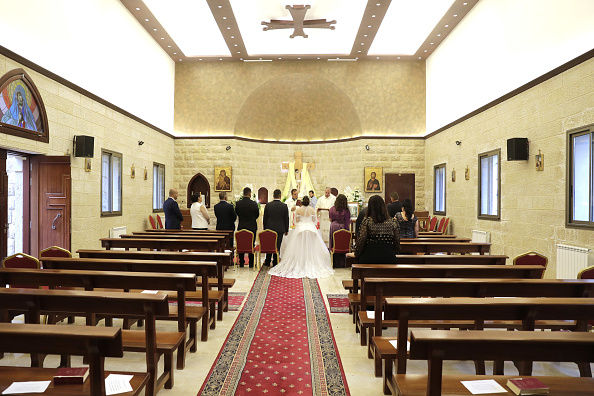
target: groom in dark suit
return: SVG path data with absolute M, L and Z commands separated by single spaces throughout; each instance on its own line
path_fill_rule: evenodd
M 217 221 L 216 230 L 228 230 L 235 231 L 235 223 L 237 216 L 233 207 L 234 206 L 227 202 L 227 192 L 220 192 L 219 194 L 220 202 L 214 206 L 214 211 Z M 233 247 L 233 232 L 230 239 L 230 246 Z
M 280 201 L 281 195 L 281 191 L 277 188 L 273 193 L 274 200 L 265 206 L 263 218 L 263 229 L 269 229 L 277 233 L 277 250 L 280 251 L 280 247 L 282 242 L 283 236 L 288 232 L 289 228 L 288 208 L 286 204 Z M 269 266 L 272 258 L 273 266 L 277 264 L 278 260 L 277 254 L 268 254 L 267 252 L 264 264 L 265 265 Z
M 239 231 L 245 229 L 251 231 L 254 235 L 254 243 L 256 238 L 257 228 L 257 219 L 259 216 L 259 209 L 257 203 L 250 199 L 251 194 L 251 190 L 249 187 L 245 187 L 243 191 L 243 198 L 235 204 L 235 210 L 239 220 L 237 230 Z M 254 254 L 248 254 L 249 262 L 249 267 L 252 268 L 254 261 Z M 239 257 L 239 261 L 240 267 L 244 267 L 244 256 L 242 253 Z

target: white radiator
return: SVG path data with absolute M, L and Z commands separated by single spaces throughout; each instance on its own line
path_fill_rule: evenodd
M 473 230 L 472 231 L 472 242 L 475 243 L 490 243 L 490 232 L 485 231 Z
M 556 277 L 559 279 L 576 279 L 579 272 L 588 266 L 590 249 L 579 247 L 560 244 L 557 244 L 557 272 Z
M 119 226 L 121 227 L 116 227 L 110 228 L 109 233 L 109 237 L 112 238 L 117 238 L 121 236 L 119 235 L 126 234 L 127 232 L 127 226 Z

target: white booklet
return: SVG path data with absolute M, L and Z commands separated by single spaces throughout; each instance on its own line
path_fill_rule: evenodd
M 11 394 L 34 393 L 44 393 L 47 388 L 50 385 L 51 381 L 29 381 L 25 382 L 14 382 L 7 388 L 1 394 Z
M 500 385 L 494 380 L 485 380 L 463 381 L 460 382 L 473 394 L 480 394 L 503 393 L 507 393 L 507 390 Z

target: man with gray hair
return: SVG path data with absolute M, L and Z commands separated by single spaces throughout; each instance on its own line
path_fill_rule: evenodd
M 322 234 L 323 239 L 327 246 L 329 245 L 330 219 L 329 218 L 329 209 L 334 206 L 336 198 L 335 196 L 331 194 L 331 191 L 330 187 L 326 187 L 324 196 L 319 198 L 316 207 L 317 213 L 319 218 L 320 226 L 320 230 Z

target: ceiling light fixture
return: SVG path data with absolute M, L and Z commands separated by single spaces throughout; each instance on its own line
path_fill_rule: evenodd
M 148 20 L 150 19 L 145 19 L 146 22 L 150 21 Z
M 137 7 L 136 10 L 139 11 L 141 9 Z
M 293 33 L 288 37 L 293 38 L 297 36 L 308 38 L 308 35 L 304 33 L 304 28 L 314 28 L 335 30 L 334 24 L 336 24 L 336 20 L 329 21 L 324 19 L 306 20 L 305 16 L 308 10 L 311 9 L 311 5 L 286 5 L 285 9 L 289 10 L 292 20 L 277 20 L 271 19 L 270 22 L 262 21 L 260 25 L 264 25 L 263 30 L 264 31 L 280 29 L 293 29 Z

